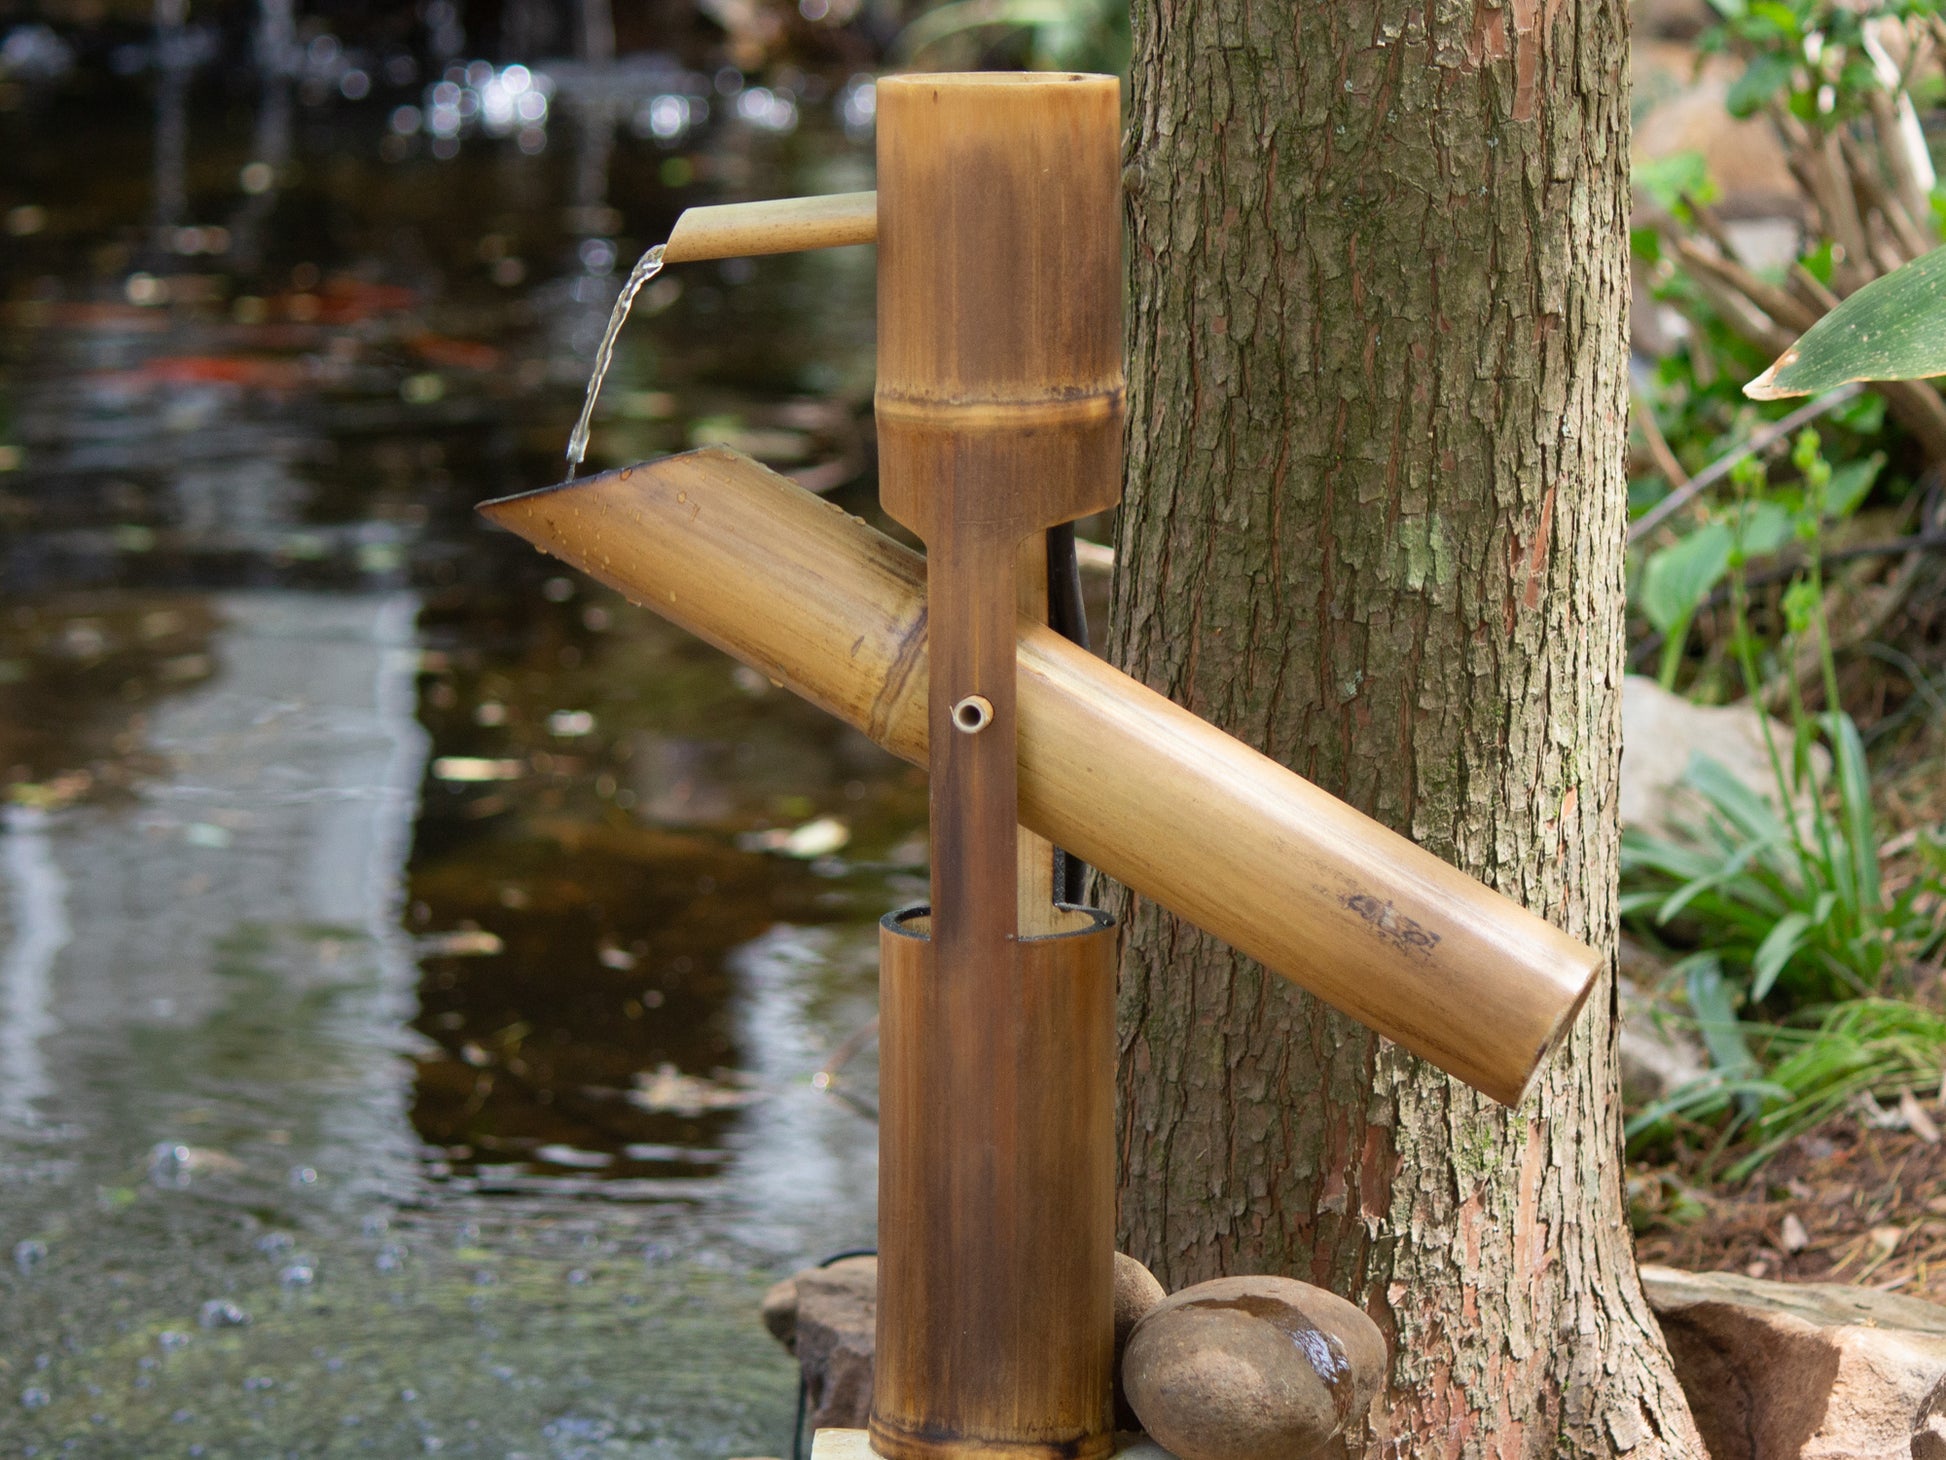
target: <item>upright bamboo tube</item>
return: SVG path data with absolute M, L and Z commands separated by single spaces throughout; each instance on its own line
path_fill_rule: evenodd
M 1016 1003 L 1003 1011 L 990 1007 L 996 990 L 969 979 L 942 977 L 926 917 L 894 913 L 881 924 L 879 1324 L 874 1359 L 871 1445 L 889 1460 L 978 1454 L 1049 1460 L 1106 1455 L 1111 1443 L 1113 1361 L 1115 928 L 1104 913 L 1061 909 L 1052 932 L 1021 938 L 999 983 Z
M 1114 503 L 1120 492 L 1121 298 L 1117 83 L 1109 77 L 950 75 L 890 78 L 878 86 L 879 365 L 876 398 L 882 503 L 927 543 L 932 906 L 924 938 L 888 931 L 882 944 L 878 1335 L 870 1432 L 874 1449 L 891 1460 L 931 1460 L 995 1452 L 1052 1459 L 1106 1454 L 1110 1441 L 1113 1166 L 1106 1114 L 1112 1106 L 1111 938 L 1105 924 L 1088 937 L 1021 938 L 1020 903 L 1037 912 L 1049 892 L 1019 887 L 1015 666 L 1016 564 L 1024 538 Z
M 1041 625 L 1016 622 L 1020 819 L 1143 897 L 1154 900 L 1492 1098 L 1515 1105 L 1587 996 L 1603 960 L 1597 952 Z M 929 750 L 925 560 L 839 508 L 729 449 L 709 448 L 483 504 L 487 516 L 788 687 L 906 760 L 924 764 Z

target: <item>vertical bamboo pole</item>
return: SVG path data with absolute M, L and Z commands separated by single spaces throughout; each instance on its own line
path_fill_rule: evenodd
M 1119 497 L 1122 392 L 1118 97 L 1113 77 L 990 75 L 892 77 L 878 85 L 879 378 L 876 399 L 883 505 L 927 542 L 933 908 L 923 936 L 889 919 L 882 938 L 880 1288 L 871 1444 L 893 1460 L 999 1453 L 1080 1459 L 1109 1448 L 1112 1250 L 1112 951 L 1106 926 L 1032 938 L 1043 893 L 1022 894 L 1019 869 L 1040 859 L 1016 842 L 1015 563 L 1024 537 L 1110 505 Z

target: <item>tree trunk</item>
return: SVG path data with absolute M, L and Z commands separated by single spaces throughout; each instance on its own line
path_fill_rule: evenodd
M 1253 5 L 1244 0 L 1136 0 L 1132 108 L 1130 450 L 1109 656 L 1135 675 L 1592 943 L 1613 948 L 1623 595 L 1628 96 L 1623 0 Z M 1155 908 L 1123 900 L 1122 1236 L 1171 1288 L 1226 1272 L 1288 1272 L 1353 1298 L 1379 1321 L 1395 1350 L 1390 1393 L 1351 1452 L 1390 1456 L 1700 1456 L 1703 1452 L 1637 1279 L 1624 1212 L 1613 992 L 1597 994 L 1527 1104 L 1507 1113 Z

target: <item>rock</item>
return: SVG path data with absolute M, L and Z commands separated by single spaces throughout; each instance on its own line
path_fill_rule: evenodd
M 1776 806 L 1777 789 L 1757 712 L 1746 705 L 1712 707 L 1695 705 L 1644 676 L 1624 676 L 1622 700 L 1623 740 L 1619 813 L 1624 826 L 1664 838 L 1686 839 L 1686 827 L 1698 819 L 1705 803 L 1682 783 L 1692 755 L 1700 750 L 1724 766 L 1739 781 Z M 1788 758 L 1794 734 L 1788 726 L 1772 720 L 1770 730 L 1782 755 Z M 1829 770 L 1829 755 L 1820 747 L 1814 747 L 1813 755 L 1820 778 Z
M 761 1314 L 766 1330 L 798 1358 L 805 1381 L 810 1428 L 864 1428 L 869 1415 L 875 1334 L 876 1258 L 846 1258 L 827 1267 L 806 1269 L 773 1285 L 762 1299 Z M 1165 1299 L 1165 1290 L 1143 1265 L 1124 1254 L 1116 1253 L 1114 1299 L 1117 1424 L 1132 1429 L 1136 1422 L 1121 1392 L 1119 1376 L 1122 1354 L 1130 1335 L 1142 1318 Z
M 1126 1254 L 1117 1252 L 1114 1259 L 1114 1402 L 1116 1427 L 1120 1430 L 1134 1430 L 1139 1426 L 1128 1403 L 1121 1376 L 1123 1357 L 1133 1330 L 1144 1317 L 1166 1298 L 1166 1290 L 1144 1265 Z
M 1728 1274 L 1699 1274 L 1649 1266 L 1642 1271 L 1645 1290 L 1663 1328 L 1678 1373 L 1712 1460 L 1946 1460 L 1946 1308 L 1919 1300 L 1834 1284 L 1784 1284 Z
M 1291 1279 L 1261 1276 L 1220 1279 L 1196 1285 L 1164 1299 L 1137 1325 L 1124 1358 L 1122 1377 L 1130 1403 L 1152 1439 L 1183 1460 L 1299 1460 L 1318 1451 L 1368 1407 L 1387 1371 L 1387 1350 L 1375 1324 L 1355 1306 L 1323 1290 Z
M 795 1353 L 795 1332 L 798 1300 L 797 1279 L 795 1275 L 780 1281 L 767 1290 L 760 1304 L 760 1317 L 766 1329 L 787 1351 Z
M 806 1388 L 806 1405 L 810 1428 L 864 1428 L 869 1418 L 875 1333 L 876 1257 L 856 1257 L 800 1272 L 787 1281 L 796 1289 L 790 1340 L 786 1344 L 797 1356 Z M 770 1302 L 777 1289 L 766 1295 L 765 1325 L 770 1326 Z

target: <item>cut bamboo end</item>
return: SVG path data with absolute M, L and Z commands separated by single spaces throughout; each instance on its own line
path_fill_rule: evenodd
M 664 248 L 663 261 L 667 264 L 828 248 L 875 242 L 877 227 L 877 193 L 855 193 L 691 208 L 680 215 Z
M 1573 1021 L 1606 960 L 1582 943 L 1041 626 L 1022 620 L 1018 630 L 1018 767 L 1022 823 L 1491 1097 L 1513 1105 Z M 862 522 L 735 452 L 715 447 L 483 505 L 487 516 L 660 613 L 848 722 L 903 759 L 925 763 L 928 739 L 924 561 Z

